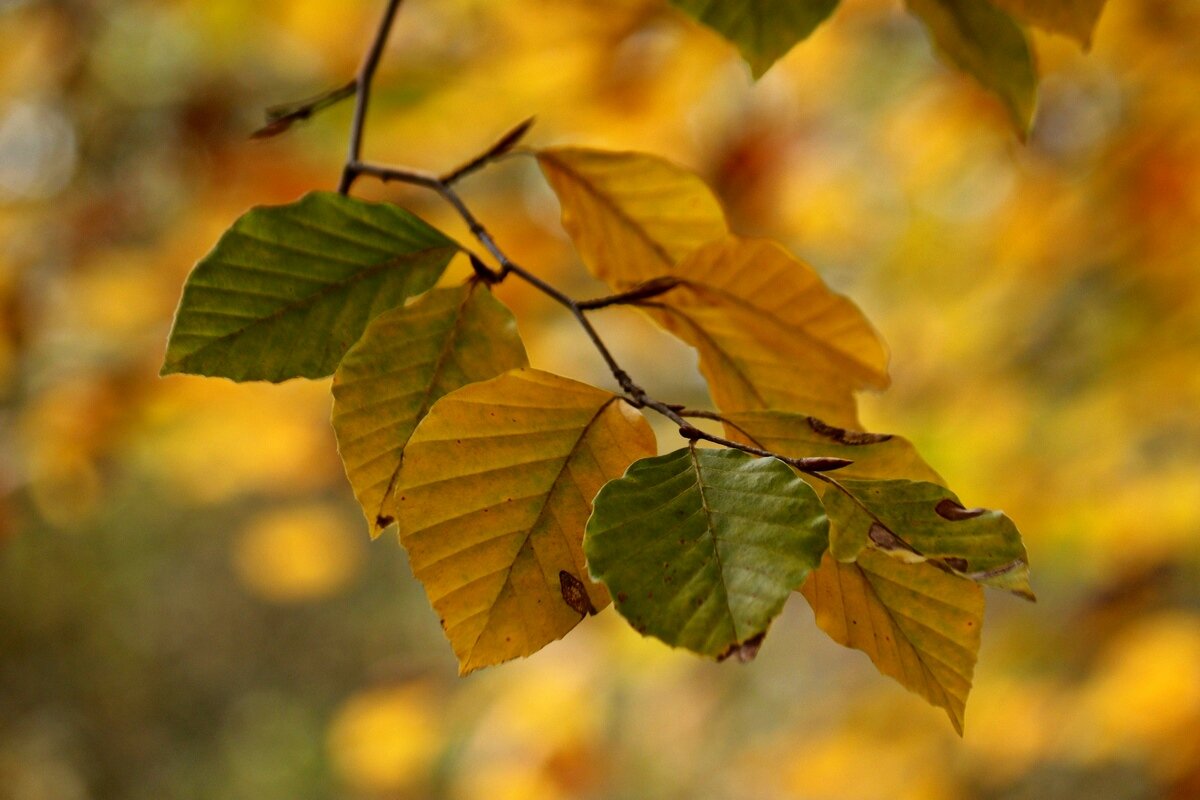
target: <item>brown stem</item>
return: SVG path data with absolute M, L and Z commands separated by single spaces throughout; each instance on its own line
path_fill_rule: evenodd
M 338 190 L 343 195 L 348 193 L 358 173 L 351 169 L 351 165 L 359 162 L 372 83 L 402 0 L 388 0 L 386 8 L 377 28 L 375 36 L 363 60 L 356 78 L 356 102 L 350 134 L 348 154 Z
M 615 305 L 629 304 L 659 296 L 675 288 L 680 283 L 677 279 L 670 277 L 659 277 L 641 284 L 628 291 L 609 296 L 582 301 L 578 301 L 576 305 L 583 311 L 595 310 Z
M 471 233 L 500 265 L 498 270 L 492 269 L 471 252 L 471 264 L 478 278 L 489 283 L 499 283 L 511 273 L 566 308 L 581 326 L 604 361 L 631 405 L 654 410 L 677 424 L 682 437 L 692 442 L 701 440 L 762 457 L 773 457 L 799 470 L 841 486 L 821 473 L 846 467 L 853 461 L 837 458 L 793 458 L 704 432 L 687 421 L 686 416 L 726 421 L 714 412 L 691 411 L 680 405 L 665 403 L 650 396 L 618 363 L 584 312 L 621 304 L 647 300 L 674 289 L 679 281 L 669 277 L 655 279 L 622 293 L 586 301 L 577 301 L 510 259 L 453 188 L 452 183 L 510 151 L 530 127 L 531 119 L 515 127 L 484 153 L 442 177 L 418 170 L 367 163 L 361 160 L 361 148 L 371 85 L 398 10 L 403 0 L 389 0 L 373 40 L 356 78 L 356 102 L 348 153 L 339 187 L 339 193 L 347 194 L 358 176 L 369 175 L 385 182 L 396 181 L 432 189 L 451 205 L 467 225 Z

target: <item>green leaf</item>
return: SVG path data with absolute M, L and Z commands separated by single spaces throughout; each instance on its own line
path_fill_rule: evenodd
M 738 47 L 756 78 L 762 75 L 776 60 L 784 55 L 797 43 L 808 37 L 818 25 L 830 16 L 838 4 L 838 0 L 671 0 L 672 3 L 700 22 L 716 31 Z
M 619 288 L 627 288 L 671 271 L 677 261 L 701 244 L 724 235 L 728 229 L 718 200 L 698 176 L 659 157 L 639 153 L 615 152 L 577 148 L 555 148 L 538 151 L 537 157 L 543 172 L 562 205 L 562 222 L 586 266 L 595 276 Z
M 852 499 L 839 491 L 827 491 L 824 500 L 832 523 L 831 550 L 841 560 L 851 560 L 870 544 L 901 560 L 915 563 L 928 562 L 980 583 L 1009 591 L 1031 600 L 1035 598 L 1029 583 L 1028 558 L 1019 533 L 1011 520 L 999 511 L 964 508 L 954 493 L 937 484 L 904 480 L 839 480 Z
M 588 523 L 585 549 L 592 576 L 605 584 L 616 599 L 616 608 L 637 631 L 718 659 L 742 648 L 754 648 L 788 597 L 818 564 L 827 544 L 828 522 L 815 492 L 778 459 L 756 458 L 731 449 L 701 449 L 690 447 L 635 463 L 622 478 L 606 485 L 596 497 L 594 513 Z
M 750 411 L 725 415 L 727 437 L 793 458 L 818 457 L 845 458 L 855 463 L 837 471 L 836 478 L 903 478 L 943 484 L 942 478 L 923 460 L 909 441 L 896 435 L 854 431 L 832 426 L 812 416 L 776 411 Z M 821 495 L 826 484 L 815 479 L 811 482 Z
M 992 0 L 997 7 L 1029 23 L 1049 31 L 1073 37 L 1086 49 L 1090 47 L 1094 30 L 1104 8 L 1106 0 Z
M 980 644 L 985 602 L 980 586 L 926 563 L 907 564 L 865 547 L 855 563 L 841 563 L 827 553 L 819 569 L 813 572 L 800 591 L 813 608 L 817 625 L 839 644 L 866 652 L 879 670 L 934 705 L 944 708 L 957 732 L 962 735 L 964 711 Z
M 621 475 L 629 464 L 656 451 L 655 437 L 642 415 L 615 395 L 590 386 L 536 370 L 518 368 L 490 381 L 471 384 L 441 398 L 417 427 L 408 444 L 395 492 L 399 532 L 415 575 L 421 581 L 458 658 L 461 673 L 529 654 L 569 632 L 585 614 L 604 608 L 610 600 L 603 586 L 589 582 L 583 554 L 583 536 L 593 497 L 605 483 Z
M 987 0 L 907 0 L 908 7 L 923 21 L 939 51 L 958 68 L 968 73 L 1003 102 L 1017 130 L 1024 137 L 1028 132 L 1032 123 L 1036 99 L 1037 77 L 1033 55 L 1027 33 L 1011 17 Z
M 372 321 L 361 340 L 349 351 L 334 374 L 332 422 L 346 472 L 375 537 L 394 520 L 396 513 L 391 492 L 400 469 L 404 449 L 413 430 L 437 399 L 467 384 L 486 380 L 529 363 L 512 314 L 480 281 L 470 281 L 461 287 L 432 290 L 413 304 L 383 313 Z
M 183 373 L 225 377 L 236 381 L 261 380 L 276 382 L 296 377 L 318 378 L 330 375 L 373 317 L 432 287 L 458 248 L 454 242 L 398 206 L 359 201 L 333 193 L 317 192 L 289 205 L 255 208 L 243 215 L 189 275 L 169 339 L 162 374 Z

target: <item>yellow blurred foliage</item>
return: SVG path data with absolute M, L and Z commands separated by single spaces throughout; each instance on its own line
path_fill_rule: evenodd
M 265 599 L 282 603 L 310 601 L 329 596 L 344 588 L 358 573 L 364 551 L 357 538 L 355 526 L 348 525 L 344 517 L 328 506 L 303 505 L 260 514 L 250 519 L 235 542 L 232 556 L 235 569 L 243 585 Z
M 338 711 L 330 726 L 327 745 L 335 768 L 347 784 L 363 792 L 375 792 L 417 797 L 422 795 L 403 793 L 424 782 L 431 763 L 443 746 L 443 734 L 430 686 L 418 684 L 364 690 L 348 698 Z
M 1136 757 L 1147 759 L 1165 777 L 1172 777 L 1185 769 L 1194 768 L 1193 754 L 1174 745 L 1186 742 L 1200 726 L 1200 615 L 1178 612 L 1168 612 L 1140 620 L 1118 635 L 1106 648 L 1096 672 L 1081 691 L 1070 722 L 1074 736 L 1070 749 L 1076 757 L 1093 760 Z

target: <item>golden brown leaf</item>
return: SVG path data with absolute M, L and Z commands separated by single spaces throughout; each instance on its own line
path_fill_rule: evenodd
M 611 600 L 602 585 L 590 582 L 581 546 L 594 495 L 605 483 L 620 476 L 633 461 L 655 454 L 654 433 L 641 415 L 610 392 L 536 370 L 518 368 L 492 380 L 467 386 L 440 399 L 410 438 L 395 494 L 401 540 L 453 647 L 463 673 L 532 653 L 570 631 L 582 618 L 580 607 L 604 608 Z M 585 592 L 568 603 L 563 594 L 563 571 L 572 577 Z
M 969 580 L 947 573 L 927 563 L 907 564 L 868 547 L 851 563 L 838 562 L 827 552 L 819 569 L 812 573 L 800 591 L 812 606 L 818 626 L 839 644 L 865 652 L 881 672 L 946 711 L 956 731 L 962 735 L 965 706 L 979 649 L 984 610 L 983 590 Z
M 887 352 L 878 335 L 853 302 L 829 290 L 814 270 L 773 242 L 730 236 L 699 248 L 680 262 L 674 273 L 683 285 L 645 305 L 659 323 L 698 349 L 702 370 L 717 406 L 726 413 L 770 409 L 810 414 L 839 427 L 858 428 L 854 390 L 887 387 Z
M 727 228 L 721 205 L 703 181 L 692 173 L 661 158 L 640 153 L 614 152 L 576 148 L 541 149 L 537 155 L 543 172 L 562 205 L 562 223 L 591 273 L 621 289 L 668 273 L 680 259 L 700 245 L 725 235 Z

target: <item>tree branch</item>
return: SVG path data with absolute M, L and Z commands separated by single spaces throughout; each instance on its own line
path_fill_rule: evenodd
M 343 195 L 348 193 L 358 173 L 351 170 L 351 165 L 359 161 L 372 83 L 399 8 L 403 0 L 388 0 L 384 13 L 380 21 L 374 38 L 365 56 L 355 80 L 356 88 L 356 101 L 350 136 L 348 153 L 338 191 Z
M 510 275 L 514 275 L 566 308 L 576 320 L 601 356 L 629 403 L 635 407 L 652 409 L 678 425 L 680 437 L 692 442 L 701 440 L 761 457 L 775 458 L 802 472 L 824 478 L 820 473 L 842 468 L 854 462 L 839 458 L 794 458 L 704 432 L 689 422 L 685 416 L 726 421 L 714 412 L 691 411 L 680 405 L 665 403 L 650 396 L 619 364 L 584 312 L 656 297 L 675 288 L 680 282 L 672 277 L 658 278 L 622 293 L 586 301 L 577 301 L 510 259 L 453 188 L 453 183 L 506 153 L 520 140 L 533 121 L 528 120 L 515 127 L 484 153 L 442 177 L 414 169 L 369 163 L 361 160 L 361 146 L 371 84 L 397 12 L 402 0 L 389 0 L 374 39 L 364 59 L 356 80 L 356 105 L 348 152 L 339 189 L 345 195 L 359 176 L 367 175 L 385 182 L 401 182 L 433 190 L 450 204 L 467 225 L 471 233 L 497 262 L 498 270 L 489 267 L 473 254 L 469 254 L 477 277 L 489 283 L 498 283 Z

